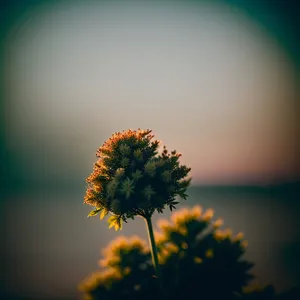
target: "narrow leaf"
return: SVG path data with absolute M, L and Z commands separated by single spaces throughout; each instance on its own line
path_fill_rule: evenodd
M 114 227 L 115 231 L 122 230 L 122 225 L 121 221 L 120 223 L 116 221 L 114 225 Z
M 113 227 L 114 225 L 115 227 L 115 222 L 111 222 L 110 224 L 109 222 L 109 229 Z
M 170 205 L 170 210 L 171 212 L 174 208 L 175 209 L 177 208 L 173 205 Z
M 112 215 L 114 216 L 110 216 L 108 220 L 109 228 L 109 229 L 113 227 L 117 222 L 118 216 Z
M 98 208 L 100 209 L 96 209 L 92 211 L 88 214 L 88 217 L 94 216 L 98 214 L 102 209 L 103 208 Z
M 106 209 L 104 209 L 103 211 L 102 209 L 100 216 L 100 220 L 102 220 L 108 213 Z

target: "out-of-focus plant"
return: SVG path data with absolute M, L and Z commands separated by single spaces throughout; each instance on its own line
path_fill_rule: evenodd
M 99 159 L 94 165 L 93 171 L 87 179 L 88 186 L 86 194 L 84 199 L 84 203 L 94 206 L 94 210 L 90 212 L 89 216 L 96 216 L 99 212 L 101 219 L 110 212 L 111 215 L 108 220 L 109 227 L 113 227 L 117 230 L 122 227 L 122 221 L 127 222 L 128 218 L 134 219 L 136 215 L 144 218 L 147 225 L 152 256 L 157 275 L 159 270 L 156 246 L 151 219 L 154 212 L 162 213 L 167 206 L 172 211 L 178 203 L 175 198 L 178 196 L 186 200 L 186 190 L 192 179 L 186 178 L 191 169 L 184 165 L 180 165 L 179 160 L 181 155 L 174 150 L 170 154 L 164 145 L 162 153 L 157 152 L 160 144 L 158 140 L 153 140 L 154 136 L 151 130 L 139 130 L 129 130 L 115 133 L 97 150 L 96 155 Z
M 121 237 L 111 243 L 103 252 L 104 257 L 100 262 L 103 271 L 96 273 L 81 283 L 81 290 L 92 299 L 123 299 L 127 296 L 131 299 L 181 299 L 192 295 L 194 299 L 243 299 L 247 294 L 248 299 L 254 299 L 249 296 L 254 294 L 244 292 L 243 288 L 247 286 L 253 277 L 250 271 L 254 264 L 242 259 L 247 243 L 240 232 L 234 237 L 229 229 L 221 229 L 224 222 L 220 219 L 212 221 L 214 211 L 209 209 L 202 213 L 201 207 L 197 206 L 192 209 L 182 209 L 172 214 L 171 221 L 161 220 L 157 223 L 159 231 L 155 233 L 158 247 L 159 261 L 161 268 L 161 278 L 163 285 L 163 293 L 158 289 L 157 280 L 151 277 L 153 268 L 150 262 L 150 252 L 143 241 L 136 237 L 131 239 L 125 237 Z M 106 284 L 109 279 L 110 284 Z M 115 274 L 119 274 L 118 278 Z
M 257 286 L 254 285 L 254 286 L 244 288 L 242 294 L 243 300 L 271 300 L 275 299 L 275 297 L 279 298 L 278 295 L 275 294 L 275 290 L 273 286 L 271 285 L 263 286 L 259 285 Z
M 291 288 L 290 289 L 280 293 L 278 296 L 278 300 L 299 300 L 300 298 L 300 285 L 296 285 Z
M 150 251 L 145 242 L 136 236 L 129 238 L 121 236 L 114 240 L 102 251 L 103 257 L 99 262 L 101 270 L 90 275 L 80 284 L 79 289 L 84 292 L 84 300 L 101 299 L 105 300 L 120 299 L 151 299 L 155 295 L 159 295 L 160 290 L 156 279 L 152 277 L 154 269 L 152 264 Z
M 176 282 L 179 286 L 174 295 L 175 298 L 180 294 L 183 298 L 186 290 L 197 290 L 201 285 L 201 294 L 213 296 L 211 298 L 220 297 L 230 299 L 233 294 L 241 294 L 243 285 L 245 287 L 253 277 L 249 272 L 253 265 L 252 263 L 241 259 L 247 245 L 247 241 L 243 237 L 242 232 L 233 237 L 230 229 L 221 230 L 220 228 L 223 224 L 222 218 L 212 222 L 214 212 L 211 208 L 202 213 L 201 206 L 197 206 L 190 210 L 184 209 L 173 214 L 169 223 L 167 220 L 161 220 L 158 225 L 160 232 L 159 246 L 160 250 L 160 260 L 163 266 L 164 284 L 172 293 L 172 286 Z

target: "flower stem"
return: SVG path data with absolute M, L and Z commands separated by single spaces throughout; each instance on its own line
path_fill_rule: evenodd
M 160 274 L 161 276 L 160 269 L 158 258 L 157 249 L 154 237 L 153 228 L 151 218 L 151 216 L 150 216 L 145 217 L 145 218 L 147 226 L 148 232 L 149 241 L 151 248 L 152 259 L 156 274 L 156 278 L 157 276 L 160 282 L 161 281 Z

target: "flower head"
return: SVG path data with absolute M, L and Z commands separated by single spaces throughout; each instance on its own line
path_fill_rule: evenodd
M 116 269 L 120 271 L 120 273 L 128 273 L 132 267 L 136 264 L 141 264 L 146 263 L 149 255 L 149 250 L 145 242 L 138 237 L 137 236 L 133 236 L 129 238 L 124 236 L 120 236 L 114 240 L 102 251 L 104 258 L 99 261 L 99 265 L 102 267 L 111 267 Z
M 223 219 L 220 218 L 218 219 L 213 223 L 213 227 L 216 229 L 222 226 L 224 223 Z
M 120 228 L 121 222 L 138 215 L 145 217 L 151 216 L 156 209 L 160 214 L 167 205 L 172 210 L 178 202 L 175 201 L 176 196 L 186 199 L 187 195 L 185 193 L 191 179 L 185 179 L 190 172 L 190 168 L 179 164 L 179 157 L 182 156 L 175 151 L 169 153 L 165 146 L 161 154 L 158 153 L 159 141 L 153 140 L 154 136 L 151 130 L 142 130 L 138 129 L 114 133 L 96 152 L 98 159 L 94 166 L 93 171 L 87 179 L 88 186 L 86 194 L 84 199 L 84 203 L 94 206 L 96 209 L 89 214 L 94 215 L 102 211 L 101 218 L 108 213 L 113 213 L 113 218 L 109 219 L 114 222 L 115 228 Z
M 214 210 L 210 208 L 209 209 L 208 208 L 204 214 L 203 213 L 202 219 L 203 221 L 208 222 L 211 220 L 214 215 Z

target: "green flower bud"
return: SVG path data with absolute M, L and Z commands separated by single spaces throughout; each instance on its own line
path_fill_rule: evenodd
M 162 178 L 164 182 L 168 183 L 170 182 L 172 177 L 171 176 L 171 172 L 168 170 L 164 171 L 162 174 Z
M 156 169 L 156 165 L 155 161 L 150 161 L 146 163 L 145 166 L 145 172 L 151 176 L 152 178 L 155 174 Z
M 113 198 L 116 192 L 118 184 L 118 181 L 116 180 L 112 180 L 112 181 L 108 183 L 107 188 L 107 195 L 112 198 Z
M 143 157 L 141 149 L 137 149 L 135 150 L 134 151 L 134 156 L 138 161 L 142 161 Z
M 123 168 L 118 168 L 116 171 L 115 177 L 116 176 L 118 178 L 119 178 L 123 177 L 125 173 L 125 169 Z
M 144 192 L 145 197 L 149 200 L 151 199 L 154 194 L 155 196 L 155 192 L 150 185 L 149 185 L 145 187 Z
M 142 172 L 140 170 L 136 170 L 134 173 L 133 171 L 132 178 L 136 181 L 143 177 Z
M 125 157 L 126 158 L 122 158 L 121 162 L 121 166 L 124 167 L 128 166 L 129 162 L 129 159 Z
M 128 145 L 124 144 L 123 144 L 121 145 L 120 145 L 119 149 L 121 153 L 121 154 L 126 155 L 128 155 L 130 152 L 130 147 Z
M 128 178 L 126 178 L 124 182 L 123 181 L 121 191 L 124 195 L 125 194 L 127 200 L 130 196 L 134 191 L 134 181 L 133 181 Z

